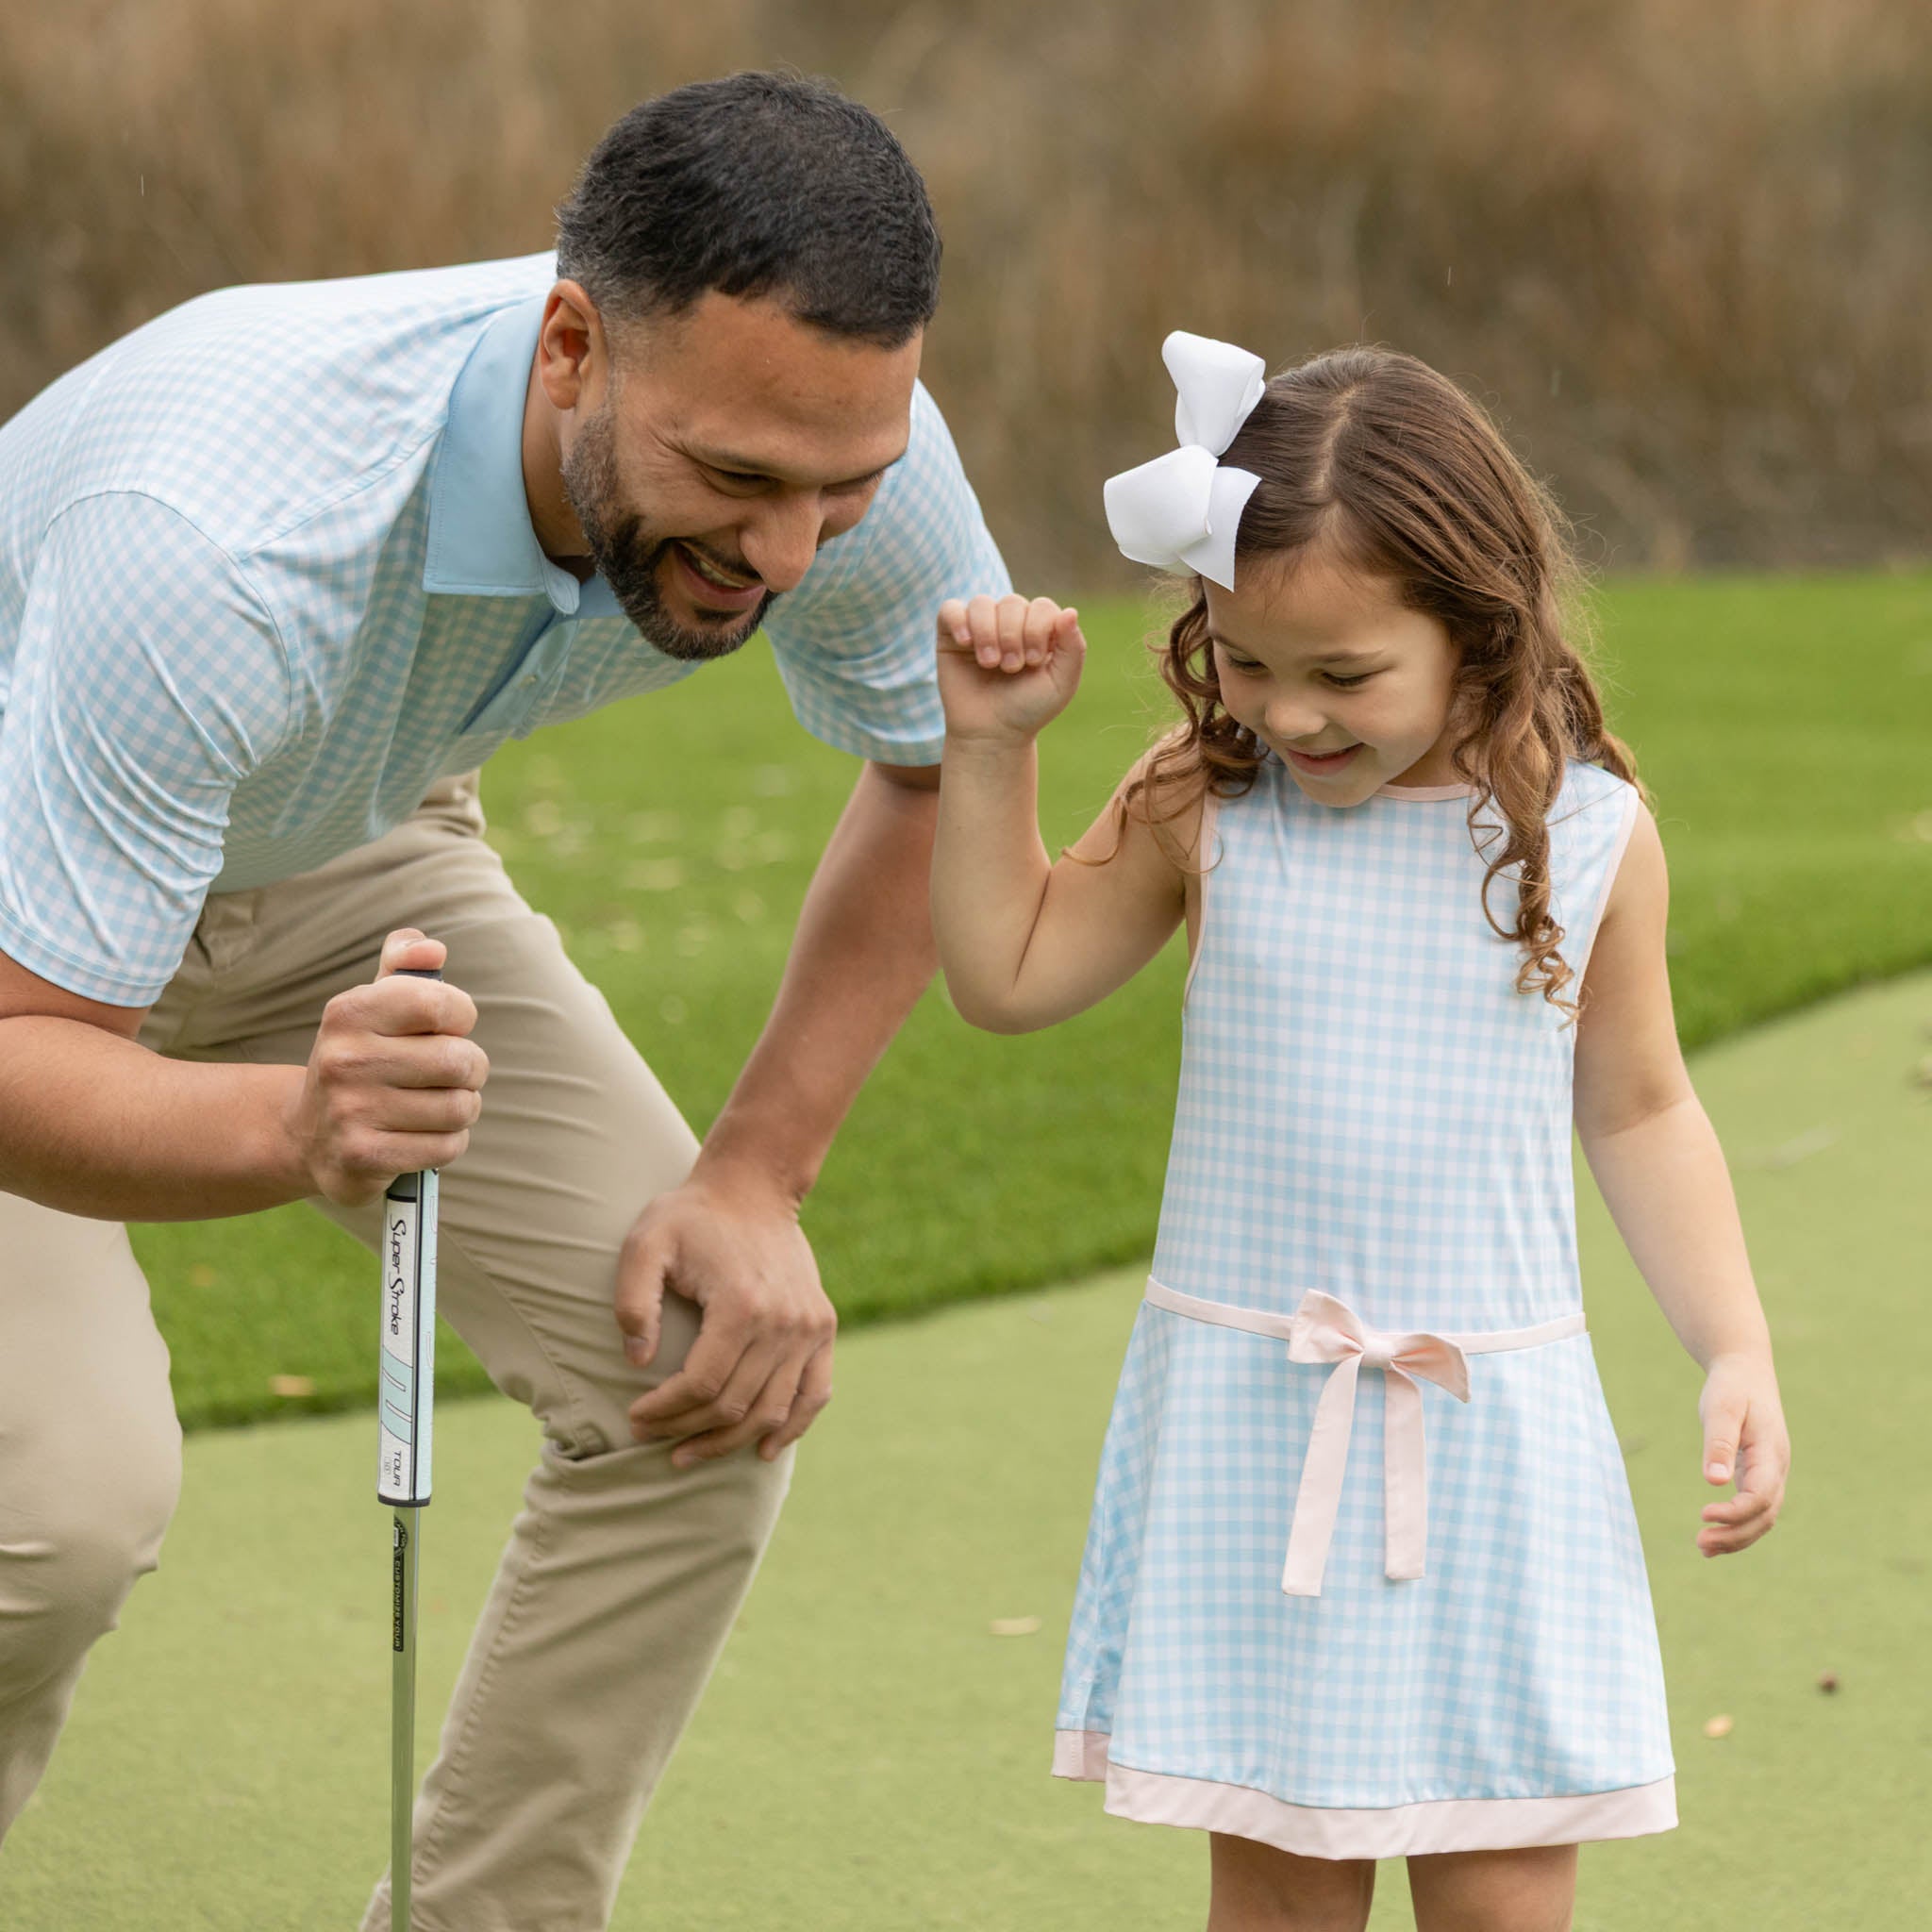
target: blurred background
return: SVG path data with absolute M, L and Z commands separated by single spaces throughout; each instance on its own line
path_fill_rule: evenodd
M 214 286 L 483 259 L 548 246 L 551 210 L 601 129 L 641 96 L 747 64 L 824 72 L 886 116 L 929 178 L 948 244 L 948 278 L 926 367 L 1016 572 L 1086 590 L 1126 581 L 1098 518 L 1097 479 L 1165 446 L 1170 405 L 1155 354 L 1172 326 L 1235 339 L 1277 364 L 1357 338 L 1416 352 L 1482 396 L 1584 527 L 1586 555 L 1609 568 L 1875 563 L 1924 554 L 1932 512 L 1932 8 L 1908 0 L 1193 0 L 1184 8 L 1151 0 L 581 0 L 551 9 L 518 0 L 3 0 L 0 35 L 0 418 L 79 358 L 160 309 Z

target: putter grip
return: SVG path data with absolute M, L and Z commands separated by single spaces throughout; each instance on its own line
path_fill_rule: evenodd
M 379 1364 L 379 1501 L 392 1507 L 419 1507 L 429 1502 L 431 1492 L 438 1176 L 433 1169 L 397 1175 L 385 1193 L 380 1238 L 382 1296 Z M 441 979 L 441 972 L 405 969 L 398 975 Z

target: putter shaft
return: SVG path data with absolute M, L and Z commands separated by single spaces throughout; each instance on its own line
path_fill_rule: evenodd
M 391 1882 L 391 1932 L 408 1932 L 410 1925 L 415 1685 L 417 1650 L 417 1616 L 422 1508 L 398 1507 L 393 1511 Z
M 410 1932 L 415 1690 L 422 1518 L 431 1494 L 438 1178 L 433 1169 L 397 1175 L 386 1191 L 381 1238 L 383 1296 L 378 1392 L 379 1424 L 378 1499 L 392 1510 L 391 1839 L 391 1932 Z M 415 977 L 441 978 L 440 973 L 403 971 Z

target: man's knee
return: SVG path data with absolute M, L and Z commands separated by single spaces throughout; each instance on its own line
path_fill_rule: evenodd
M 9 1458 L 8 1492 L 0 1502 L 0 1676 L 54 1668 L 112 1628 L 124 1602 L 141 1576 L 154 1570 L 180 1487 L 180 1437 L 172 1416 L 140 1441 L 125 1434 L 107 1455 L 98 1441 L 79 1457 L 58 1454 Z
M 736 1522 L 729 1533 L 747 1560 L 756 1567 L 775 1527 L 790 1488 L 797 1452 L 795 1443 L 769 1461 L 759 1456 L 755 1445 L 742 1448 L 718 1461 L 728 1481 L 734 1483 L 741 1500 Z
M 167 1351 L 153 1323 L 145 1283 L 120 1225 L 62 1214 L 0 1192 L 0 1678 L 13 1673 L 24 1651 L 84 1647 L 109 1626 L 137 1577 L 152 1568 L 180 1490 L 181 1439 L 170 1391 Z
M 553 1441 L 546 1443 L 532 1499 L 541 1508 L 558 1510 L 581 1535 L 608 1539 L 611 1548 L 669 1568 L 748 1577 L 756 1571 L 776 1524 L 791 1483 L 796 1454 L 794 1444 L 768 1462 L 750 1446 L 681 1471 L 672 1463 L 673 1442 L 636 1443 L 588 1456 L 572 1456 Z

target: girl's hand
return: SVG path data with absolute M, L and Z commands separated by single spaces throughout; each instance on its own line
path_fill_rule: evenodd
M 1010 593 L 996 601 L 989 595 L 947 600 L 938 615 L 938 679 L 949 734 L 955 741 L 1020 744 L 1029 741 L 1070 702 L 1076 689 L 1086 649 L 1075 611 L 1042 596 L 1030 600 Z
M 1699 1407 L 1703 1432 L 1706 1480 L 1720 1486 L 1738 1476 L 1735 1496 L 1704 1507 L 1697 1546 L 1707 1557 L 1742 1551 L 1772 1528 L 1781 1507 L 1791 1455 L 1775 1378 L 1768 1358 L 1722 1355 L 1710 1362 Z

